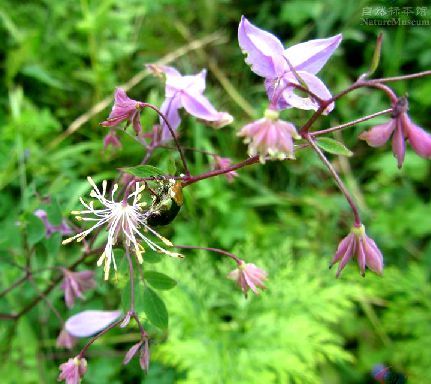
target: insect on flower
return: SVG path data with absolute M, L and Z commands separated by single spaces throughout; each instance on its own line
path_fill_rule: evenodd
M 98 267 L 104 263 L 105 280 L 108 280 L 111 263 L 116 271 L 117 269 L 113 248 L 121 234 L 123 239 L 125 246 L 133 249 L 139 264 L 143 263 L 142 253 L 146 252 L 145 249 L 139 242 L 142 240 L 151 250 L 174 257 L 183 257 L 180 253 L 168 251 L 153 241 L 147 236 L 142 233 L 142 230 L 155 236 L 167 246 L 171 247 L 173 244 L 153 229 L 148 225 L 148 219 L 152 212 L 150 209 L 145 210 L 146 202 L 141 202 L 143 192 L 145 188 L 145 184 L 141 185 L 138 181 L 135 185 L 135 190 L 124 199 L 118 202 L 113 199 L 118 187 L 117 183 L 113 187 L 110 199 L 107 196 L 107 180 L 102 181 L 102 191 L 99 190 L 91 177 L 88 177 L 87 180 L 93 188 L 89 195 L 95 199 L 104 207 L 100 209 L 94 208 L 94 200 L 87 204 L 80 196 L 80 202 L 86 209 L 79 211 L 71 211 L 78 221 L 83 221 L 96 222 L 93 226 L 63 241 L 63 245 L 74 241 L 81 242 L 85 237 L 96 229 L 105 225 L 107 226 L 108 234 L 108 238 L 103 252 L 97 262 Z

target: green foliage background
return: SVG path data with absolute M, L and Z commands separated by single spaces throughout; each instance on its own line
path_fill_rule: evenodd
M 167 273 L 179 282 L 173 290 L 160 292 L 169 312 L 169 329 L 161 332 L 147 324 L 154 338 L 150 373 L 145 377 L 134 360 L 125 368 L 121 363 L 124 353 L 139 334 L 132 328 L 110 333 L 91 349 L 86 383 L 198 384 L 307 383 L 371 383 L 370 371 L 375 364 L 384 363 L 413 383 L 431 383 L 431 246 L 430 163 L 409 151 L 404 168 L 399 172 L 388 147 L 377 151 L 356 140 L 359 132 L 384 118 L 361 124 L 339 136 L 355 154 L 354 158 L 332 158 L 361 206 L 368 233 L 376 240 L 386 257 L 383 278 L 369 273 L 363 280 L 352 262 L 338 281 L 327 267 L 339 240 L 351 226 L 349 209 L 314 154 L 302 150 L 295 162 L 275 162 L 242 170 L 232 185 L 222 178 L 201 182 L 187 189 L 184 209 L 165 234 L 176 243 L 226 248 L 269 271 L 268 291 L 245 300 L 232 282 L 224 278 L 232 267 L 228 260 L 203 252 L 187 252 L 185 261 L 162 260 L 145 268 Z M 241 14 L 279 36 L 287 44 L 343 32 L 344 42 L 319 75 L 333 92 L 340 90 L 366 71 L 377 34 L 383 30 L 384 40 L 381 64 L 376 76 L 393 76 L 431 68 L 430 26 L 383 28 L 361 25 L 363 7 L 424 6 L 423 1 L 317 1 L 141 0 L 38 0 L 24 1 L 4 0 L 0 1 L 0 135 L 0 290 L 6 287 L 23 274 L 15 264 L 23 265 L 31 245 L 35 244 L 32 260 L 33 269 L 70 263 L 81 255 L 78 246 L 60 247 L 59 236 L 43 240 L 43 229 L 31 213 L 44 205 L 43 196 L 51 196 L 50 218 L 54 223 L 78 205 L 78 196 L 88 193 L 87 174 L 98 180 L 115 178 L 117 167 L 137 165 L 145 153 L 127 134 L 122 135 L 123 150 L 103 150 L 104 129 L 97 124 L 108 115 L 108 107 L 60 143 L 57 139 L 74 120 L 149 64 L 193 40 L 220 31 L 213 44 L 179 57 L 173 64 L 184 73 L 195 73 L 204 67 L 209 68 L 207 93 L 219 110 L 228 110 L 237 120 L 218 132 L 186 116 L 181 127 L 182 143 L 240 160 L 246 156 L 246 148 L 234 134 L 246 123 L 259 116 L 266 106 L 262 81 L 249 70 L 237 45 L 236 30 Z M 59 364 L 74 354 L 54 348 L 60 326 L 43 302 L 18 322 L 0 321 L 1 383 L 54 383 Z M 336 110 L 318 124 L 323 128 L 387 108 L 387 99 L 379 92 L 361 90 L 338 102 Z M 59 288 L 48 297 L 65 318 L 85 308 L 118 309 L 126 281 L 105 283 L 98 269 L 98 288 L 70 311 L 65 308 Z M 421 79 L 393 84 L 399 94 L 409 93 L 412 119 L 430 132 L 431 80 Z M 148 76 L 130 91 L 131 97 L 161 105 L 164 86 Z M 36 289 L 28 283 L 0 300 L 0 312 L 16 312 L 33 298 Z M 208 157 L 199 153 L 186 154 L 194 174 L 210 168 Z M 304 111 L 285 111 L 283 116 L 300 126 L 311 113 Z M 163 167 L 176 155 L 158 150 L 150 164 Z M 36 276 L 35 283 L 42 290 L 52 276 L 50 271 Z M 156 120 L 153 113 L 145 113 L 141 121 L 148 130 Z

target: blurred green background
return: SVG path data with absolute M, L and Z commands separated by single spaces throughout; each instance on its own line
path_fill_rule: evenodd
M 175 289 L 161 293 L 170 316 L 167 332 L 149 328 L 153 337 L 150 373 L 145 378 L 135 360 L 125 367 L 121 363 L 124 353 L 139 336 L 133 328 L 109 333 L 90 350 L 86 383 L 132 383 L 159 384 L 374 383 L 370 372 L 376 363 L 389 365 L 393 382 L 431 383 L 431 246 L 430 163 L 409 150 L 403 170 L 398 171 L 389 146 L 375 151 L 356 139 L 361 130 L 386 120 L 381 117 L 335 136 L 356 153 L 353 158 L 330 157 L 360 204 L 367 230 L 380 246 L 386 260 L 383 278 L 369 273 L 362 279 L 354 262 L 350 263 L 338 281 L 327 267 L 339 240 L 347 233 L 352 221 L 347 205 L 313 152 L 299 151 L 295 162 L 273 162 L 244 169 L 232 185 L 222 177 L 195 184 L 185 191 L 185 207 L 164 233 L 175 243 L 226 248 L 269 271 L 268 289 L 258 297 L 243 298 L 239 290 L 225 276 L 233 268 L 229 260 L 204 252 L 187 252 L 184 261 L 165 259 L 146 268 L 167 273 L 179 282 Z M 126 134 L 121 135 L 122 150 L 103 149 L 104 128 L 97 125 L 109 114 L 113 89 L 138 74 L 138 80 L 129 93 L 130 97 L 160 105 L 165 91 L 159 80 L 143 74 L 144 66 L 176 51 L 172 64 L 187 75 L 208 67 L 207 94 L 217 108 L 234 114 L 236 122 L 218 132 L 185 115 L 180 129 L 182 144 L 216 152 L 237 160 L 245 159 L 246 148 L 235 134 L 245 124 L 262 115 L 266 101 L 262 81 L 250 71 L 237 44 L 236 31 L 242 13 L 253 23 L 278 35 L 286 45 L 343 32 L 344 41 L 319 76 L 335 94 L 367 70 L 377 33 L 384 32 L 382 59 L 376 77 L 400 75 L 431 68 L 431 26 L 381 28 L 360 24 L 365 7 L 426 7 L 427 14 L 410 18 L 431 20 L 431 7 L 420 1 L 325 1 L 133 0 L 0 1 L 0 226 L 0 289 L 4 289 L 23 274 L 15 264 L 24 265 L 29 239 L 37 243 L 32 261 L 34 269 L 70 263 L 81 255 L 79 246 L 60 247 L 59 235 L 47 240 L 34 233 L 41 229 L 31 214 L 50 197 L 65 217 L 78 205 L 78 197 L 90 191 L 85 176 L 113 179 L 119 167 L 138 164 L 144 155 L 142 148 Z M 43 302 L 18 322 L 0 321 L 0 383 L 53 383 L 56 379 L 59 364 L 76 353 L 55 349 L 55 340 L 61 326 Z M 387 99 L 379 91 L 360 90 L 338 102 L 335 111 L 315 125 L 322 128 L 345 122 L 388 107 Z M 68 312 L 58 288 L 48 298 L 65 318 L 85 308 L 109 309 L 121 307 L 121 284 L 103 282 L 101 269 L 97 270 L 98 287 Z M 399 95 L 409 93 L 411 118 L 430 132 L 431 81 L 427 78 L 392 84 Z M 33 285 L 27 284 L 0 299 L 0 312 L 16 312 L 36 295 Z M 213 166 L 206 154 L 187 152 L 193 174 Z M 150 163 L 164 168 L 177 154 L 158 150 Z M 300 126 L 311 112 L 284 111 L 282 116 Z M 108 96 L 110 103 L 78 124 L 72 122 Z M 156 118 L 152 112 L 142 114 L 142 124 L 149 131 Z M 53 276 L 48 272 L 37 276 L 36 285 L 42 290 Z M 203 41 L 201 49 L 177 51 L 192 41 Z M 93 259 L 87 267 L 96 268 Z

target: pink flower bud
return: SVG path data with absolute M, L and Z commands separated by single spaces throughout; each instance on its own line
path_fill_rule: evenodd
M 245 296 L 247 297 L 247 292 L 250 288 L 255 294 L 259 294 L 257 287 L 265 289 L 264 281 L 267 277 L 267 273 L 263 270 L 259 268 L 255 265 L 251 263 L 246 263 L 242 261 L 238 268 L 232 271 L 228 274 L 228 278 L 236 281 L 238 285 L 242 290 Z
M 121 313 L 120 311 L 85 310 L 74 315 L 69 318 L 65 323 L 65 328 L 70 335 L 80 338 L 92 336 L 98 333 L 103 330 L 110 325 L 120 317 Z
M 230 167 L 232 163 L 232 161 L 230 158 L 226 157 L 214 156 L 215 164 L 214 169 L 217 170 L 222 170 Z M 234 178 L 238 176 L 238 173 L 234 171 L 231 171 L 224 174 L 226 178 L 229 182 L 232 182 Z
M 373 239 L 367 236 L 365 232 L 365 228 L 362 224 L 360 227 L 353 227 L 350 234 L 345 237 L 340 243 L 336 252 L 331 262 L 330 268 L 339 261 L 338 271 L 337 269 L 336 277 L 338 277 L 350 259 L 356 256 L 361 273 L 364 277 L 366 267 L 378 274 L 381 274 L 383 270 L 383 256 Z
M 79 384 L 81 379 L 87 371 L 87 363 L 86 359 L 78 356 L 69 359 L 66 363 L 61 364 L 59 368 L 61 372 L 58 378 L 58 381 L 64 381 L 68 384 Z
M 394 106 L 393 114 L 391 120 L 387 123 L 375 126 L 368 131 L 361 134 L 359 138 L 366 141 L 370 146 L 379 147 L 386 143 L 392 134 L 392 147 L 394 155 L 397 159 L 398 167 L 401 168 L 405 157 L 405 140 L 408 139 L 414 151 L 420 156 L 426 158 L 431 158 L 431 135 L 415 124 L 411 121 L 407 113 L 408 107 L 406 98 L 399 98 L 397 102 Z
M 56 341 L 56 345 L 59 349 L 60 348 L 72 349 L 76 343 L 76 338 L 74 337 L 70 334 L 63 328 L 60 333 Z
M 115 131 L 110 130 L 108 134 L 104 137 L 103 144 L 104 144 L 104 148 L 107 149 L 107 147 L 111 145 L 114 148 L 120 148 L 123 146 L 122 145 L 117 135 L 116 135 Z
M 63 269 L 63 274 L 64 276 L 61 288 L 65 293 L 65 301 L 68 308 L 73 307 L 75 299 L 76 298 L 84 299 L 83 292 L 84 292 L 93 288 L 97 285 L 94 279 L 94 272 L 89 270 L 78 272 L 72 272 L 66 269 Z
M 136 354 L 139 351 L 140 354 L 139 361 L 142 370 L 148 371 L 149 367 L 149 360 L 150 356 L 148 339 L 146 337 L 146 339 L 137 343 L 130 348 L 126 354 L 124 359 L 123 362 L 124 365 L 128 364 L 130 361 Z
M 48 217 L 47 212 L 41 209 L 39 209 L 34 212 L 34 215 L 41 219 L 45 227 L 46 235 L 48 239 L 53 233 L 58 232 L 62 235 L 69 235 L 73 233 L 72 229 L 70 228 L 65 220 L 62 221 L 60 225 L 52 225 L 48 219 Z

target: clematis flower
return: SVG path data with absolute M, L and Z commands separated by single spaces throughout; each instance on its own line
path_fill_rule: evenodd
M 74 304 L 75 298 L 83 299 L 83 292 L 91 289 L 95 287 L 96 283 L 94 279 L 94 272 L 89 270 L 78 272 L 73 272 L 64 268 L 62 269 L 64 278 L 62 283 L 61 288 L 65 293 L 65 301 L 68 308 L 72 308 Z
M 78 356 L 69 359 L 66 363 L 61 364 L 59 368 L 61 372 L 58 378 L 58 381 L 64 381 L 68 384 L 79 384 L 82 378 L 85 374 L 87 370 L 87 363 L 86 359 Z
M 378 125 L 372 128 L 368 131 L 361 134 L 359 138 L 366 141 L 371 147 L 379 147 L 384 145 L 392 134 L 392 150 L 397 160 L 398 168 L 401 168 L 405 157 L 405 140 L 408 139 L 414 151 L 420 156 L 426 158 L 431 158 L 431 135 L 411 121 L 407 113 L 408 107 L 408 103 L 406 98 L 403 97 L 398 99 L 397 103 L 393 107 L 393 113 L 390 121 L 384 124 Z
M 308 91 L 322 100 L 327 100 L 331 98 L 331 94 L 325 85 L 316 75 L 331 56 L 342 40 L 341 34 L 325 39 L 317 39 L 298 44 L 285 49 L 279 39 L 270 33 L 255 26 L 242 16 L 239 26 L 238 33 L 239 44 L 242 50 L 247 56 L 245 60 L 251 67 L 252 71 L 258 75 L 265 78 L 265 85 L 271 107 L 277 109 L 284 109 L 293 107 L 308 110 L 316 110 L 320 107 L 318 99 L 310 97 L 305 98 L 294 94 L 295 86 L 304 84 Z M 333 102 L 324 110 L 325 115 L 335 107 Z
M 243 140 L 248 146 L 248 152 L 250 156 L 260 155 L 260 161 L 264 164 L 266 155 L 276 159 L 282 160 L 287 158 L 294 159 L 294 147 L 292 138 L 299 139 L 300 137 L 297 132 L 295 126 L 291 123 L 278 119 L 279 115 L 277 111 L 268 109 L 265 113 L 265 117 L 246 125 L 238 132 L 238 136 L 246 138 Z
M 251 289 L 255 294 L 259 294 L 257 287 L 265 289 L 264 281 L 267 277 L 267 273 L 263 270 L 259 268 L 254 264 L 242 261 L 238 268 L 232 271 L 228 274 L 228 278 L 236 281 L 238 285 L 241 289 L 246 297 L 249 289 Z
M 72 349 L 76 343 L 76 338 L 67 332 L 67 330 L 63 328 L 60 333 L 58 337 L 57 336 L 56 345 L 59 349 L 60 348 Z
M 93 200 L 88 205 L 81 197 L 80 200 L 85 209 L 81 211 L 72 211 L 77 220 L 95 222 L 93 226 L 63 241 L 62 244 L 66 244 L 75 240 L 78 242 L 82 241 L 85 237 L 97 228 L 106 225 L 108 229 L 108 239 L 103 252 L 97 263 L 98 267 L 104 263 L 105 280 L 108 279 L 111 265 L 112 263 L 115 271 L 117 268 L 113 250 L 113 248 L 121 234 L 127 246 L 131 246 L 134 251 L 139 263 L 143 263 L 142 253 L 145 252 L 145 248 L 139 244 L 138 239 L 143 240 L 153 251 L 165 254 L 174 257 L 183 257 L 181 254 L 169 251 L 154 242 L 140 231 L 140 227 L 146 232 L 150 233 L 162 241 L 166 246 L 174 246 L 171 242 L 162 236 L 147 224 L 148 217 L 151 211 L 144 211 L 145 202 L 140 202 L 141 197 L 141 193 L 145 188 L 145 184 L 136 183 L 134 192 L 128 195 L 127 199 L 116 202 L 113 197 L 118 188 L 118 184 L 115 184 L 111 193 L 111 199 L 107 194 L 107 182 L 105 179 L 102 184 L 102 191 L 100 191 L 90 176 L 87 179 L 93 189 L 89 195 L 95 199 L 104 207 L 100 209 L 95 209 Z M 80 216 L 82 214 L 88 216 Z
M 71 336 L 81 338 L 93 336 L 107 327 L 119 318 L 122 312 L 118 311 L 89 310 L 88 310 L 85 310 L 74 315 L 67 319 L 65 323 L 65 329 Z
M 144 103 L 132 99 L 128 97 L 125 91 L 121 88 L 116 88 L 114 96 L 114 104 L 110 114 L 107 120 L 101 123 L 102 126 L 109 127 L 116 126 L 124 121 L 128 121 L 128 124 L 131 123 L 135 131 L 136 135 L 138 135 L 142 132 L 142 128 L 140 120 L 140 112 L 144 105 Z
M 340 243 L 330 265 L 330 269 L 335 263 L 339 262 L 338 271 L 337 269 L 336 277 L 338 277 L 350 259 L 356 256 L 359 266 L 362 276 L 365 276 L 365 268 L 367 267 L 374 272 L 378 274 L 381 274 L 383 270 L 383 256 L 373 239 L 367 236 L 365 232 L 365 228 L 362 224 L 360 227 L 353 227 L 350 234 L 345 237 Z
M 145 339 L 132 346 L 126 354 L 122 364 L 127 365 L 139 350 L 140 354 L 139 362 L 142 369 L 143 370 L 148 372 L 149 366 L 149 357 L 150 359 L 149 346 L 148 339 Z
M 373 378 L 380 383 L 385 383 L 385 380 L 389 377 L 390 373 L 390 371 L 389 367 L 388 367 L 383 364 L 376 364 L 373 368 L 371 373 Z
M 35 216 L 41 219 L 45 227 L 46 235 L 48 239 L 53 233 L 58 232 L 62 235 L 69 235 L 73 232 L 65 220 L 62 221 L 60 225 L 55 225 L 51 224 L 48 218 L 47 212 L 41 209 L 39 209 L 34 212 Z
M 164 73 L 166 78 L 165 93 L 165 100 L 160 108 L 161 112 L 165 115 L 174 131 L 178 128 L 181 120 L 178 109 L 183 108 L 191 115 L 208 123 L 216 128 L 220 128 L 232 122 L 233 118 L 229 113 L 217 111 L 207 98 L 203 94 L 205 88 L 206 70 L 202 70 L 199 74 L 193 75 L 182 76 L 175 68 L 167 66 L 151 64 L 147 66 L 152 72 L 157 74 Z M 161 142 L 166 141 L 173 138 L 163 119 L 160 119 L 161 131 Z
M 214 156 L 215 164 L 214 170 L 222 170 L 230 167 L 232 163 L 232 161 L 230 158 L 226 157 Z M 238 176 L 238 173 L 235 171 L 230 171 L 224 174 L 228 182 L 232 182 L 234 178 Z

